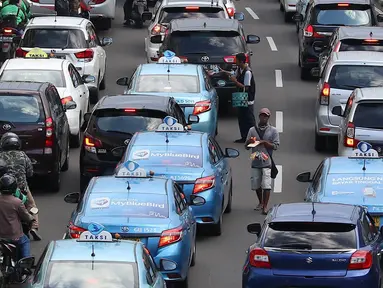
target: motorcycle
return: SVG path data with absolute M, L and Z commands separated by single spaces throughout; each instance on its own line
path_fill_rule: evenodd
M 148 12 L 148 9 L 147 0 L 134 0 L 132 6 L 131 21 L 133 21 L 136 28 L 142 28 L 145 21 L 153 19 L 152 18 L 152 13 Z
M 0 58 L 0 62 L 4 63 L 3 62 L 8 59 L 14 58 L 16 48 L 16 43 L 14 43 L 14 38 L 18 36 L 21 36 L 22 32 L 16 24 L 16 16 L 11 16 L 5 17 L 0 23 L 1 30 L 0 31 L 0 39 L 1 47 Z
M 92 8 L 89 4 L 90 3 L 83 0 L 80 0 L 80 2 L 79 13 L 80 17 L 90 20 L 90 12 Z

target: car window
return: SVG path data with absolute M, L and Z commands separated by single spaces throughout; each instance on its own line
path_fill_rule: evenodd
M 329 5 L 317 5 L 314 10 L 315 16 L 313 24 L 322 25 L 329 25 L 356 26 L 367 25 L 371 24 L 371 8 L 367 5 L 352 5 L 348 4 L 348 6 L 340 7 L 336 4 L 331 4 Z
M 140 75 L 137 80 L 135 92 L 155 92 L 178 93 L 200 93 L 198 77 L 197 76 L 181 75 L 173 75 Z
M 150 277 L 148 281 L 148 284 L 151 285 L 155 282 L 156 277 L 156 273 L 151 264 L 150 261 L 149 257 L 145 251 L 143 251 L 143 260 L 146 271 Z
M 377 230 L 373 223 L 369 218 L 366 213 L 363 213 L 361 220 L 362 224 L 362 233 L 364 241 L 367 245 L 371 243 L 374 240 L 377 233 Z
M 86 28 L 88 36 L 89 47 L 95 47 L 100 44 L 99 43 L 97 35 L 95 31 L 89 23 Z
M 174 186 L 174 196 L 180 210 L 179 213 L 183 213 L 187 207 L 184 200 L 183 199 L 182 194 L 181 194 L 176 186 Z
M 75 89 L 76 88 L 80 85 L 78 84 L 80 84 L 77 77 L 76 78 L 75 69 L 70 65 L 68 68 L 69 73 L 72 83 Z
M 332 67 L 328 82 L 331 88 L 346 90 L 354 90 L 355 88 L 372 87 L 378 87 L 383 86 L 383 66 L 376 66 L 354 65 L 336 65 Z
M 36 70 L 16 69 L 18 70 L 4 70 L 0 77 L 0 81 L 18 81 L 22 82 L 26 81 L 35 82 L 47 82 L 52 83 L 55 87 L 66 87 L 65 79 L 62 71 L 58 70 L 44 70 L 40 69 Z
M 184 112 L 183 112 L 181 107 L 178 105 L 176 101 L 172 101 L 172 111 L 174 111 L 176 117 L 174 118 L 178 119 L 179 123 L 185 126 L 187 125 Z
M 319 190 L 320 186 L 320 181 L 323 171 L 324 166 L 322 162 L 318 167 L 316 171 L 313 176 L 312 186 L 312 190 L 313 188 L 314 192 L 317 192 Z
M 158 23 L 170 23 L 173 19 L 195 18 L 203 19 L 206 18 L 221 18 L 225 19 L 226 15 L 222 7 L 166 7 L 161 10 Z
M 37 28 L 35 29 L 28 29 L 25 33 L 23 40 L 21 42 L 21 47 L 28 47 L 32 48 L 36 47 L 43 48 L 48 48 L 71 49 L 88 48 L 88 45 L 86 43 L 85 37 L 82 31 L 78 29 L 49 29 Z
M 224 156 L 224 154 L 219 144 L 214 138 L 210 138 L 210 142 L 211 140 L 215 148 L 217 155 L 218 159 L 222 159 Z
M 336 223 L 304 222 L 272 222 L 267 229 L 265 239 L 264 246 L 268 247 L 281 248 L 286 247 L 286 245 L 307 245 L 312 249 L 353 249 L 357 248 L 356 239 L 355 225 L 351 224 Z
M 366 51 L 383 52 L 383 40 L 371 39 L 343 39 L 341 42 L 340 49 L 339 47 L 339 52 L 344 51 Z
M 344 118 L 348 120 L 350 113 L 353 103 L 353 101 L 355 97 L 355 93 L 353 92 L 350 96 L 347 102 L 344 113 Z
M 48 89 L 48 93 L 50 94 L 50 98 L 53 104 L 52 108 L 54 113 L 56 114 L 56 117 L 59 117 L 63 115 L 64 114 L 64 110 L 61 101 L 61 99 L 55 87 L 54 86 L 50 86 Z
M 356 107 L 355 114 L 354 112 L 353 122 L 356 127 L 362 128 L 379 129 L 383 129 L 383 102 L 379 102 L 369 103 L 359 102 Z
M 214 145 L 210 139 L 208 141 L 208 148 L 209 152 L 210 160 L 212 164 L 216 164 L 219 160 L 219 159 L 216 147 Z
M 77 79 L 77 80 L 79 84 L 79 85 L 83 85 L 84 83 L 81 76 L 75 67 L 71 64 L 70 63 L 70 67 L 72 67 L 73 71 L 74 74 Z
M 42 280 L 42 276 L 44 271 L 42 269 L 42 265 L 44 261 L 49 245 L 50 244 L 48 244 L 41 255 L 36 265 L 36 267 L 33 273 L 33 283 L 39 282 Z
M 211 83 L 210 77 L 207 74 L 205 70 L 206 69 L 202 69 L 202 72 L 204 81 L 205 89 L 208 91 L 210 91 L 213 87 Z
M 0 95 L 0 121 L 10 122 L 15 123 L 36 123 L 44 121 L 44 116 L 43 107 L 39 96 L 31 95 Z

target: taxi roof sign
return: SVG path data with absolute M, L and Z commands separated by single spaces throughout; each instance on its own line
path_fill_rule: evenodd
M 25 56 L 25 58 L 42 59 L 48 59 L 49 57 L 49 55 L 41 49 L 39 48 L 32 48 Z
M 182 60 L 178 57 L 177 57 L 175 53 L 169 50 L 166 50 L 163 54 L 164 56 L 160 58 L 159 57 L 158 63 L 161 64 L 182 64 Z
M 178 120 L 175 118 L 170 116 L 166 116 L 163 120 L 163 123 L 158 126 L 156 130 L 156 132 L 184 132 L 185 130 L 185 126 L 184 128 L 182 124 L 178 123 Z
M 359 142 L 357 145 L 357 149 L 354 149 L 350 158 L 360 158 L 369 159 L 380 158 L 379 154 L 378 153 L 375 149 L 372 149 L 372 145 L 366 142 Z
M 104 230 L 104 226 L 98 223 L 90 223 L 88 226 L 88 231 L 85 231 L 80 234 L 80 239 L 79 237 L 78 242 L 112 242 L 113 240 L 112 234 Z
M 125 162 L 122 167 L 118 170 L 116 177 L 127 177 L 140 178 L 144 178 L 148 177 L 147 174 L 146 170 L 142 168 L 140 168 L 138 163 L 128 160 L 130 161 Z

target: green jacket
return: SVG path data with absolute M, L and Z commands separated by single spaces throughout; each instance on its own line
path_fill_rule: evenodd
M 16 5 L 9 4 L 5 6 L 4 7 L 4 3 L 3 6 L 0 11 L 0 19 L 4 19 L 6 17 L 11 15 L 15 15 L 16 17 L 16 24 L 19 25 L 22 23 L 26 23 L 28 18 L 26 16 L 22 8 L 20 8 Z
M 22 202 L 24 204 L 26 203 L 27 199 L 26 195 L 25 195 L 17 188 L 16 192 L 12 195 L 15 196 L 17 198 L 19 198 Z
M 26 0 L 20 0 L 20 7 L 23 11 L 26 17 L 29 19 L 31 18 L 30 5 Z M 9 0 L 7 0 L 3 2 L 2 7 L 9 5 Z

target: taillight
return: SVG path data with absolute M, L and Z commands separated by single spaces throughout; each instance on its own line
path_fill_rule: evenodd
M 196 102 L 194 107 L 193 114 L 196 115 L 206 112 L 210 110 L 211 110 L 211 101 L 209 100 L 204 100 L 206 101 L 202 101 Z
M 177 228 L 166 230 L 162 232 L 159 242 L 159 247 L 163 247 L 180 241 L 182 238 L 183 234 L 182 229 L 183 231 L 182 227 L 177 227 Z
M 320 95 L 320 105 L 324 105 L 328 106 L 329 105 L 330 91 L 330 86 L 326 81 L 323 85 Z
M 88 152 L 96 154 L 97 152 L 96 148 L 101 148 L 102 146 L 102 142 L 98 139 L 89 135 L 90 134 L 86 134 L 84 138 L 83 143 L 85 150 L 89 151 Z
M 164 26 L 159 24 L 157 24 L 152 28 L 151 33 L 151 35 L 160 35 L 161 33 L 165 33 L 166 29 L 168 29 Z
M 250 63 L 250 55 L 249 54 L 245 54 L 246 56 L 246 63 Z
M 227 12 L 230 17 L 233 17 L 235 12 L 233 8 L 227 8 Z
M 73 223 L 70 223 L 69 228 L 68 226 L 70 237 L 73 239 L 78 239 L 80 236 L 82 232 L 86 231 L 87 230 L 80 227 L 76 227 L 78 226 L 73 225 Z
M 92 0 L 92 3 L 97 4 L 101 4 L 105 2 L 107 0 Z
M 73 101 L 73 100 L 72 96 L 68 96 L 61 99 L 62 106 L 63 104 L 64 106 L 67 102 L 72 101 Z
M 187 63 L 188 61 L 187 57 L 181 56 L 178 57 L 180 58 L 182 63 Z
M 225 58 L 224 56 L 224 61 L 227 63 L 235 63 L 236 61 L 236 57 L 234 56 L 226 56 Z
M 15 56 L 19 58 L 24 58 L 28 52 L 20 48 L 17 48 L 15 52 Z
M 367 269 L 371 268 L 373 260 L 373 259 L 371 251 L 364 251 L 358 250 L 360 251 L 357 251 L 352 254 L 348 268 L 348 270 L 358 270 Z
M 52 148 L 53 146 L 53 136 L 54 132 L 53 121 L 51 117 L 50 117 L 46 119 L 45 124 L 46 128 L 46 132 L 45 147 L 48 148 Z
M 83 59 L 85 62 L 89 62 L 92 61 L 94 54 L 93 50 L 91 49 L 87 49 L 84 51 L 73 54 L 79 59 Z
M 2 30 L 3 34 L 8 35 L 12 35 L 14 31 L 12 28 L 3 28 Z
M 215 187 L 215 176 L 207 176 L 209 177 L 198 178 L 195 182 L 193 190 L 193 194 L 197 194 L 212 188 Z
M 313 26 L 312 25 L 308 25 L 304 30 L 304 36 L 307 37 L 311 37 L 320 38 L 325 37 L 321 35 L 316 32 L 315 31 Z
M 348 122 L 345 136 L 344 141 L 344 146 L 347 147 L 355 148 L 359 142 L 359 140 L 355 139 L 355 126 L 352 122 Z
M 341 42 L 338 42 L 334 48 L 333 52 L 339 52 L 341 44 Z
M 255 248 L 251 250 L 249 254 L 249 262 L 251 266 L 258 268 L 262 268 L 271 269 L 271 265 L 269 257 L 267 251 L 261 248 Z
M 35 3 L 39 3 L 39 0 L 31 0 L 31 2 Z

